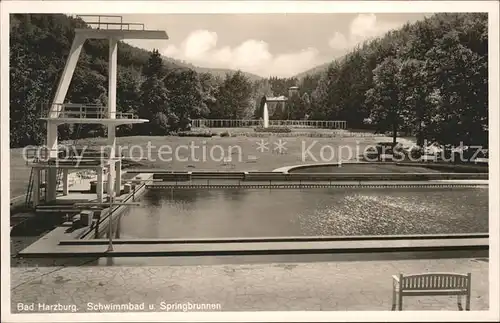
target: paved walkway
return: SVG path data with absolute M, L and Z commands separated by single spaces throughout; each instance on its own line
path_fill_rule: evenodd
M 204 304 L 221 311 L 292 310 L 329 311 L 390 310 L 392 294 L 392 275 L 400 273 L 447 272 L 472 273 L 472 310 L 485 310 L 489 309 L 488 284 L 488 261 L 484 259 L 434 259 L 430 260 L 416 260 L 309 263 L 195 266 L 156 266 L 134 267 L 129 266 L 103 267 L 94 266 L 68 267 L 11 268 L 12 311 L 17 313 L 19 304 L 73 304 L 78 312 L 88 311 L 88 303 L 112 304 L 145 303 L 145 310 L 165 311 L 165 304 Z M 404 310 L 457 310 L 455 296 L 405 298 Z

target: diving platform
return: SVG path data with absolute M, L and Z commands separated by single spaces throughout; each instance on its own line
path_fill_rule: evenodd
M 79 28 L 75 29 L 75 35 L 89 39 L 106 39 L 113 38 L 122 40 L 127 39 L 141 39 L 168 40 L 169 38 L 166 32 L 162 30 L 149 30 L 145 29 L 145 25 L 142 23 L 138 23 L 124 22 L 122 16 L 106 15 L 79 15 L 76 17 L 83 19 L 90 28 Z
M 121 40 L 128 39 L 155 39 L 153 40 L 162 39 L 169 39 L 165 31 L 155 30 L 147 30 L 113 29 L 102 29 L 98 30 L 92 29 L 75 29 L 75 33 L 86 38 L 99 39 L 116 38 Z M 131 24 L 123 24 L 122 27 L 129 26 Z
M 116 125 L 145 123 L 150 121 L 146 119 L 141 119 L 136 115 L 132 113 L 116 112 L 109 113 L 108 107 L 97 105 L 83 104 L 59 103 L 55 103 L 46 109 L 43 109 L 41 120 L 50 121 L 57 124 L 62 124 L 66 123 L 75 124 L 97 124 Z

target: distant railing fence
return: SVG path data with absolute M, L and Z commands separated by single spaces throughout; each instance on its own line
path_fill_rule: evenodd
M 320 120 L 269 120 L 269 127 L 283 126 L 297 128 L 312 128 L 335 129 L 347 129 L 347 122 L 338 120 L 326 120 L 328 121 Z M 262 126 L 263 124 L 262 120 L 248 119 L 193 119 L 191 123 L 193 128 L 207 127 L 208 128 L 238 128 Z

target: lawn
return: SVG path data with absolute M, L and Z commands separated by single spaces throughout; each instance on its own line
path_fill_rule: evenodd
M 356 137 L 352 136 L 328 138 L 292 137 L 280 137 L 272 135 L 264 138 L 257 138 L 241 136 L 233 137 L 216 137 L 208 138 L 167 136 L 163 137 L 149 137 L 139 136 L 118 138 L 117 143 L 121 148 L 123 157 L 131 157 L 145 168 L 154 168 L 181 171 L 201 171 L 205 170 L 212 171 L 236 170 L 243 171 L 271 171 L 277 168 L 284 166 L 330 162 L 338 162 L 340 154 L 343 161 L 353 160 L 368 146 L 380 141 L 390 141 L 388 137 Z M 25 194 L 30 174 L 30 167 L 26 165 L 21 148 L 11 150 L 11 198 Z M 106 138 L 79 139 L 76 146 L 86 146 L 90 149 L 97 149 L 106 142 Z M 250 132 L 252 129 L 220 129 L 214 128 L 214 132 L 218 133 L 228 130 L 233 133 L 240 131 Z M 280 153 L 277 145 L 281 139 L 283 145 Z M 224 162 L 224 157 L 231 156 L 231 161 Z M 263 149 L 258 149 L 262 139 L 264 144 Z M 326 130 L 306 130 L 321 132 Z

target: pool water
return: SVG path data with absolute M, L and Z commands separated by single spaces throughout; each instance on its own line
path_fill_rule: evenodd
M 319 189 L 287 190 L 274 189 L 210 190 L 199 189 L 185 190 L 150 190 L 141 199 L 141 207 L 132 207 L 123 214 L 119 220 L 117 236 L 122 239 L 143 238 L 216 238 L 239 237 L 321 236 L 432 234 L 488 232 L 488 188 L 434 188 L 359 188 L 353 189 L 335 188 Z

